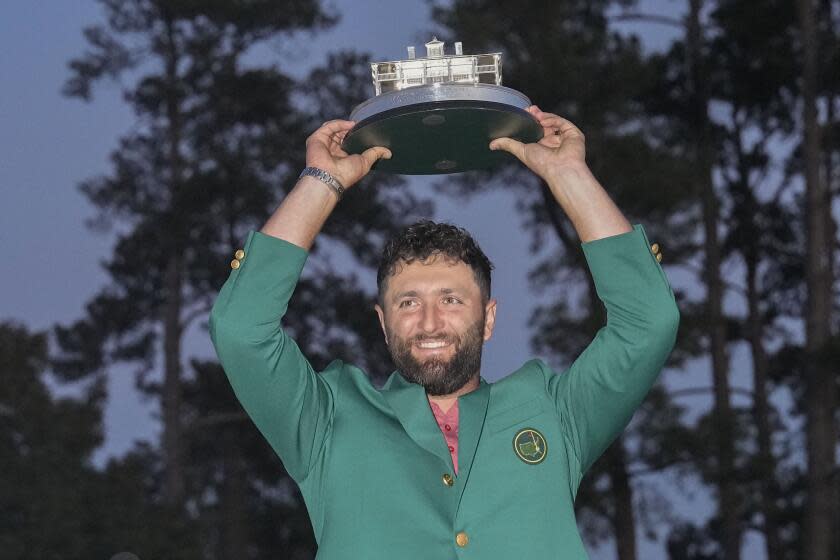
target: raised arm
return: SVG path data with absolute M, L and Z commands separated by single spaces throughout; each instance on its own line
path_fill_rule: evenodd
M 608 321 L 565 374 L 557 375 L 546 370 L 546 387 L 556 404 L 559 415 L 569 429 L 570 445 L 579 463 L 579 477 L 584 473 L 626 426 L 656 380 L 674 344 L 679 321 L 679 313 L 667 279 L 651 249 L 642 227 L 638 225 L 632 232 L 585 243 L 583 249 L 599 296 L 606 308 Z
M 334 187 L 312 176 L 306 176 L 301 178 L 260 231 L 265 234 L 282 239 L 308 250 L 341 196 Z M 338 184 L 338 190 L 345 190 L 350 188 L 370 171 L 373 164 L 380 158 L 391 158 L 391 153 L 387 148 L 377 147 L 371 148 L 359 155 L 349 155 L 341 149 L 341 141 L 355 123 L 345 120 L 334 120 L 326 123 L 313 133 L 306 141 L 306 166 L 327 172 Z
M 249 415 L 280 457 L 291 476 L 299 482 L 307 476 L 313 459 L 321 448 L 331 424 L 335 390 L 328 381 L 330 372 L 316 373 L 295 342 L 282 328 L 282 321 L 313 241 L 340 197 L 331 185 L 309 176 L 301 179 L 261 230 L 250 233 L 228 279 L 222 288 L 210 314 L 210 334 L 221 363 L 238 398 Z M 339 188 L 349 188 L 370 170 L 371 165 L 380 157 L 390 155 L 384 148 L 374 148 L 361 155 L 349 156 L 339 148 L 340 140 L 353 123 L 348 121 L 330 121 L 317 130 L 307 141 L 307 165 L 320 169 L 342 184 Z
M 632 227 L 591 172 L 585 162 L 585 139 L 583 133 L 571 122 L 554 114 L 544 112 L 534 105 L 527 109 L 543 126 L 544 137 L 537 143 L 525 144 L 509 138 L 500 138 L 490 142 L 490 148 L 504 150 L 514 155 L 547 183 L 556 200 L 570 219 L 582 241 L 587 242 L 631 231 Z
M 581 131 L 569 121 L 533 106 L 527 110 L 544 126 L 544 136 L 538 143 L 524 144 L 508 138 L 494 140 L 490 145 L 491 149 L 502 149 L 513 154 L 547 183 L 556 200 L 571 220 L 583 244 L 583 249 L 599 296 L 607 310 L 607 323 L 564 375 L 557 375 L 544 366 L 547 389 L 557 405 L 558 413 L 568 429 L 569 439 L 567 443 L 578 462 L 578 480 L 627 424 L 654 382 L 673 346 L 680 316 L 670 286 L 649 245 L 642 226 L 633 228 L 589 170 L 585 162 L 585 140 Z

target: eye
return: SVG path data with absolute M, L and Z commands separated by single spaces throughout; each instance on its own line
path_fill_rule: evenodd
M 400 302 L 399 301 L 398 307 L 401 308 L 406 308 L 412 306 L 416 303 L 414 300 L 404 300 Z
M 458 304 L 462 303 L 457 297 L 453 296 L 447 296 L 443 298 L 443 302 L 449 304 Z

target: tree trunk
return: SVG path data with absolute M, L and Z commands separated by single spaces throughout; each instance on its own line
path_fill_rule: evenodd
M 828 560 L 834 557 L 832 553 L 836 514 L 835 491 L 832 478 L 836 440 L 836 432 L 832 417 L 835 406 L 834 383 L 831 369 L 822 353 L 830 338 L 832 272 L 829 254 L 834 241 L 829 238 L 831 220 L 830 209 L 831 196 L 820 176 L 821 149 L 816 105 L 817 85 L 817 47 L 814 17 L 814 3 L 810 0 L 798 0 L 803 56 L 802 95 L 804 132 L 805 206 L 807 235 L 806 260 L 807 303 L 805 320 L 806 340 L 805 378 L 806 388 L 806 427 L 808 470 L 807 475 L 807 496 L 803 545 L 803 557 L 812 560 Z
M 163 417 L 163 446 L 165 466 L 164 502 L 173 507 L 181 507 L 185 490 L 183 462 L 180 450 L 181 444 L 181 386 L 180 382 L 181 328 L 180 318 L 181 306 L 181 288 L 182 282 L 179 258 L 174 254 L 168 260 L 165 279 L 167 296 L 164 320 L 164 378 L 162 399 Z
M 610 521 L 613 527 L 617 550 L 619 560 L 636 560 L 635 517 L 633 502 L 633 493 L 627 469 L 623 439 L 619 437 L 605 452 L 615 512 Z M 573 240 L 564 229 L 559 206 L 551 194 L 547 185 L 542 184 L 543 201 L 552 226 L 561 244 L 566 250 L 579 255 L 579 247 L 577 240 Z M 600 316 L 605 319 L 604 310 L 600 303 L 593 281 L 587 282 L 588 312 L 594 316 Z M 584 257 L 579 256 L 576 262 L 585 270 L 586 265 Z
M 612 523 L 615 534 L 617 556 L 619 560 L 636 560 L 636 550 L 635 517 L 633 505 L 633 494 L 627 469 L 625 451 L 623 444 L 623 437 L 619 437 L 606 451 L 607 468 L 611 482 L 611 487 L 615 510 L 613 516 Z
M 219 515 L 220 529 L 220 558 L 228 559 L 237 558 L 245 558 L 249 542 L 247 530 L 247 488 L 242 453 L 237 443 L 236 430 L 232 427 L 226 427 L 223 432 L 222 442 L 223 464 L 223 476 Z
M 735 127 L 738 176 L 734 185 L 740 195 L 745 230 L 744 245 L 741 251 L 745 262 L 747 301 L 746 336 L 750 348 L 753 365 L 753 403 L 752 412 L 757 431 L 757 463 L 756 474 L 760 488 L 759 507 L 763 520 L 763 531 L 765 539 L 765 552 L 767 560 L 782 560 L 779 530 L 779 513 L 775 505 L 779 495 L 777 480 L 777 467 L 772 445 L 771 406 L 768 399 L 768 360 L 764 340 L 765 327 L 762 316 L 758 268 L 763 255 L 759 241 L 762 231 L 752 220 L 761 210 L 750 183 L 752 163 L 745 153 L 743 130 L 736 117 Z M 736 106 L 733 113 L 737 114 L 741 109 Z
M 776 482 L 776 464 L 772 448 L 772 431 L 769 414 L 770 408 L 767 395 L 768 375 L 767 354 L 762 340 L 763 327 L 760 310 L 757 280 L 757 256 L 753 254 L 746 257 L 748 302 L 748 321 L 749 341 L 753 362 L 753 373 L 754 381 L 753 414 L 757 429 L 758 456 L 759 464 L 758 472 L 761 488 L 761 506 L 764 524 L 765 547 L 767 560 L 781 560 L 781 547 L 779 538 L 778 519 L 775 502 L 778 495 Z
M 734 460 L 734 418 L 730 403 L 729 360 L 726 345 L 726 325 L 722 310 L 723 284 L 720 275 L 721 260 L 717 234 L 718 216 L 718 202 L 711 183 L 711 173 L 709 172 L 702 190 L 704 233 L 705 270 L 707 293 L 707 320 L 709 327 L 710 348 L 714 394 L 714 404 L 713 408 L 717 457 L 717 480 L 719 499 L 719 513 L 722 525 L 722 546 L 726 560 L 737 560 L 740 556 L 740 534 L 739 503 Z
M 700 22 L 703 0 L 691 0 L 687 26 L 686 46 L 688 89 L 691 96 L 690 121 L 696 132 L 695 154 L 696 168 L 695 172 L 696 188 L 701 200 L 704 233 L 705 281 L 707 292 L 706 312 L 709 336 L 714 396 L 713 410 L 717 461 L 717 482 L 724 558 L 728 560 L 738 560 L 740 556 L 740 536 L 739 501 L 735 476 L 734 453 L 734 420 L 730 402 L 729 365 L 726 343 L 726 325 L 722 310 L 723 284 L 720 274 L 721 258 L 718 235 L 719 203 L 713 186 L 712 169 L 713 164 L 710 125 L 708 115 L 709 96 L 704 75 L 701 69 L 703 39 Z
M 181 316 L 183 304 L 182 297 L 183 274 L 181 269 L 180 236 L 173 235 L 167 257 L 165 278 L 164 345 L 164 378 L 162 399 L 163 417 L 163 448 L 165 464 L 164 500 L 167 505 L 176 508 L 182 507 L 185 491 L 185 480 L 181 444 L 182 433 L 181 418 L 181 351 L 182 329 Z M 174 20 L 166 17 L 168 46 L 166 72 L 169 87 L 166 104 L 169 142 L 170 200 L 178 200 L 176 194 L 182 184 L 182 161 L 180 156 L 181 130 L 180 102 L 177 87 L 178 80 L 177 69 L 179 57 L 175 37 Z M 176 213 L 174 208 L 170 208 L 172 219 L 170 234 L 177 229 L 174 223 Z

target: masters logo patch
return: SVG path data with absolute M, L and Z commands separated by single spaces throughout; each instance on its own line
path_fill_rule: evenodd
M 547 444 L 545 438 L 538 430 L 531 428 L 526 428 L 517 432 L 513 440 L 513 445 L 516 455 L 524 462 L 528 464 L 537 464 L 541 462 L 545 459 L 547 452 Z

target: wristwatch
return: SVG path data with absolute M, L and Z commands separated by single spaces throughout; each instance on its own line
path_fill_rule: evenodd
M 323 182 L 331 188 L 338 198 L 340 200 L 344 193 L 345 189 L 337 179 L 327 172 L 319 168 L 313 167 L 306 167 L 300 174 L 299 179 L 305 176 L 311 176 Z

